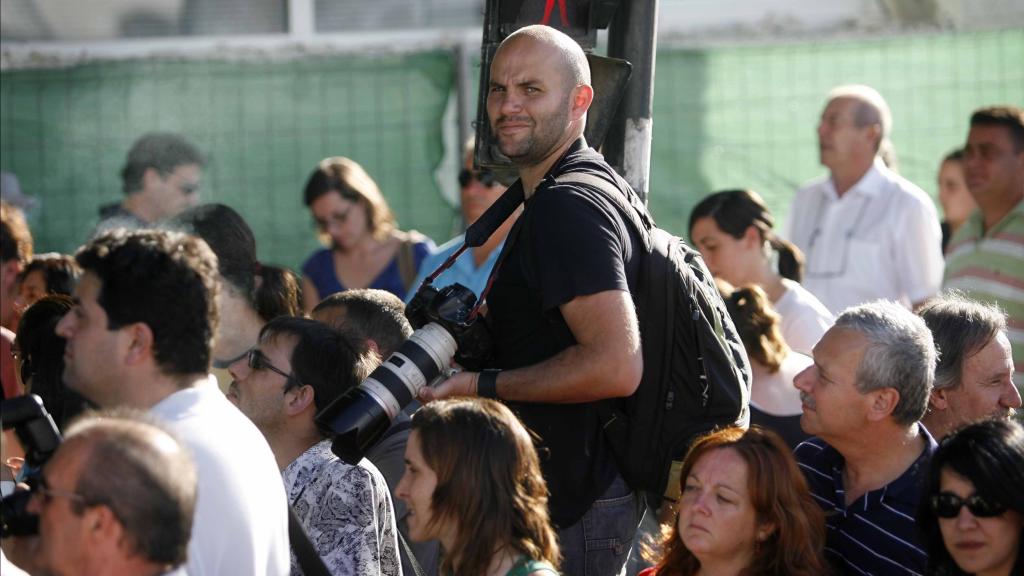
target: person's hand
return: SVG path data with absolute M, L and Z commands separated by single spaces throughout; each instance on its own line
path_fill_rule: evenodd
M 432 401 L 451 397 L 464 396 L 477 396 L 477 380 L 480 373 L 472 372 L 458 372 L 453 375 L 434 387 L 424 386 L 419 393 L 419 398 L 421 402 L 426 403 Z

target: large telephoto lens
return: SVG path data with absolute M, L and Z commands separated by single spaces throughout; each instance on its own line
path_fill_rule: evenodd
M 332 451 L 341 459 L 351 464 L 357 464 L 381 438 L 397 415 L 418 393 L 420 389 L 434 381 L 449 364 L 456 350 L 456 341 L 441 325 L 431 322 L 414 332 L 406 342 L 378 367 L 357 387 L 353 388 L 324 408 L 316 417 L 317 424 L 333 436 Z

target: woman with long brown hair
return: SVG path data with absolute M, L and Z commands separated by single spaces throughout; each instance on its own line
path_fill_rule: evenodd
M 775 433 L 754 426 L 748 431 L 733 427 L 714 432 L 696 441 L 684 460 L 680 480 L 682 491 L 674 524 L 665 530 L 661 556 L 656 566 L 641 572 L 641 576 L 821 576 L 829 572 L 822 554 L 825 536 L 823 511 L 814 501 L 789 449 Z
M 532 439 L 524 426 L 506 406 L 493 400 L 474 398 L 458 398 L 427 403 L 415 413 L 406 450 L 406 471 L 394 493 L 408 504 L 409 537 L 415 541 L 438 539 L 443 551 L 440 574 L 458 576 L 548 576 L 555 574 L 560 556 L 556 534 L 550 525 L 547 504 L 548 494 Z

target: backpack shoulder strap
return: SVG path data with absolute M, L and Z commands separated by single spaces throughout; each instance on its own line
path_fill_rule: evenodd
M 601 197 L 611 202 L 628 221 L 632 223 L 650 249 L 650 238 L 651 230 L 655 228 L 654 223 L 649 214 L 630 204 L 629 200 L 616 184 L 602 177 L 590 172 L 576 171 L 562 174 L 553 179 L 558 184 L 582 184 L 589 190 L 599 193 Z
M 414 232 L 402 233 L 396 258 L 402 284 L 406 290 L 409 290 L 418 272 L 415 260 L 414 247 L 416 242 L 420 240 L 420 235 Z

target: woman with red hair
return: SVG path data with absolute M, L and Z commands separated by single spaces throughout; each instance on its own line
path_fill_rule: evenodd
M 640 576 L 761 576 L 821 576 L 829 572 L 822 554 L 825 537 L 823 511 L 813 500 L 803 476 L 786 444 L 773 432 L 755 426 L 747 431 L 733 427 L 715 432 L 696 441 L 683 462 L 680 479 L 682 494 L 678 502 L 676 521 L 664 530 L 661 555 L 655 567 L 642 571 Z

